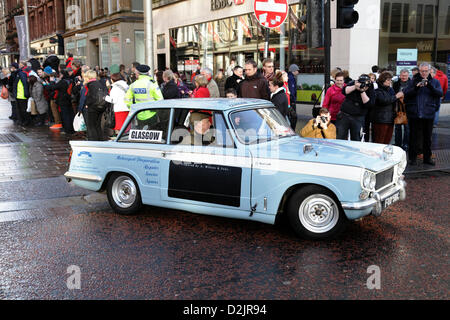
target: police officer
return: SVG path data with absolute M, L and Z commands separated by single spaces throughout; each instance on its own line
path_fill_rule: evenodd
M 142 103 L 154 101 L 163 100 L 163 96 L 161 91 L 158 85 L 153 78 L 148 75 L 150 67 L 146 65 L 140 65 L 136 67 L 138 79 L 130 85 L 129 89 L 126 94 L 125 99 L 126 104 L 129 108 L 134 103 Z M 154 111 L 146 110 L 138 113 L 137 118 L 140 121 L 145 121 L 153 117 L 157 113 Z

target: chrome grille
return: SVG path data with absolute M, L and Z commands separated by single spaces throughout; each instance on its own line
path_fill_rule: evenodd
M 384 187 L 392 183 L 393 179 L 394 169 L 394 167 L 377 174 L 376 177 L 376 190 L 382 189 Z

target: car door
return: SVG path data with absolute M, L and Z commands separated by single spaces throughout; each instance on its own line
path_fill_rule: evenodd
M 143 202 L 146 204 L 155 204 L 160 201 L 161 169 L 161 159 L 167 145 L 170 115 L 171 109 L 167 108 L 162 108 L 158 109 L 146 109 L 138 112 L 119 136 L 117 147 L 113 150 L 115 155 L 110 162 L 105 163 L 109 171 L 125 172 L 132 175 L 137 180 L 140 190 Z
M 171 144 L 162 161 L 161 165 L 166 174 L 161 177 L 161 198 L 167 201 L 182 202 L 186 204 L 216 207 L 226 207 L 241 210 L 250 211 L 251 156 L 249 152 L 242 149 L 238 149 L 228 131 L 222 112 L 213 111 L 211 116 L 212 126 L 209 131 L 214 141 L 207 145 L 197 145 L 180 143 L 180 136 L 189 137 L 194 128 L 188 128 L 181 125 L 190 121 L 174 121 L 174 129 L 171 134 Z M 174 114 L 181 114 L 175 110 Z

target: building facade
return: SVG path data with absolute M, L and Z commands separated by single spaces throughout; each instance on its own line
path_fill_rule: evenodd
M 144 60 L 143 51 L 144 47 L 143 26 L 143 1 L 131 0 L 65 0 L 66 26 L 66 31 L 64 35 L 64 40 L 66 52 L 74 54 L 74 58 L 80 60 L 84 63 L 93 67 L 98 66 L 102 68 L 108 68 L 114 64 L 123 64 L 128 65 L 137 60 Z
M 64 48 L 64 44 L 62 36 L 65 30 L 64 0 L 28 0 L 28 18 L 30 46 L 30 52 L 33 57 L 43 62 L 50 51 L 52 51 L 63 59 L 65 54 Z
M 336 29 L 337 0 L 330 2 L 331 10 L 330 16 L 331 34 L 331 69 L 338 67 L 349 70 L 351 78 L 357 78 L 360 74 L 371 72 L 371 67 L 375 65 L 395 71 L 397 62 L 397 49 L 406 48 L 417 49 L 418 55 L 417 64 L 425 61 L 440 65 L 445 73 L 450 59 L 450 0 L 373 0 L 358 2 L 354 8 L 359 14 L 359 21 L 352 29 Z M 232 59 L 242 66 L 244 61 L 251 58 L 258 62 L 260 66 L 264 57 L 264 47 L 266 40 L 265 30 L 256 19 L 253 6 L 254 1 L 247 0 L 206 1 L 200 0 L 173 1 L 153 10 L 154 61 L 158 69 L 169 67 L 180 72 L 188 79 L 198 65 L 209 67 L 216 72 L 229 66 Z M 270 29 L 269 38 L 269 57 L 274 59 L 277 68 L 286 69 L 293 63 L 297 64 L 300 68 L 299 84 L 320 88 L 324 82 L 325 54 L 323 1 L 309 0 L 288 0 L 288 15 L 281 27 Z

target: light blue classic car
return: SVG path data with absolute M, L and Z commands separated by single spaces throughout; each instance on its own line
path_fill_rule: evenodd
M 69 170 L 64 176 L 78 186 L 95 191 L 106 191 L 111 207 L 120 214 L 137 213 L 143 204 L 183 210 L 196 213 L 249 220 L 272 224 L 286 216 L 298 236 L 310 239 L 329 238 L 339 233 L 348 222 L 371 214 L 377 216 L 390 205 L 406 196 L 403 175 L 407 162 L 405 153 L 401 148 L 386 145 L 338 140 L 300 138 L 289 126 L 288 122 L 269 101 L 255 99 L 177 99 L 134 105 L 122 129 L 114 141 L 71 141 L 72 153 Z

